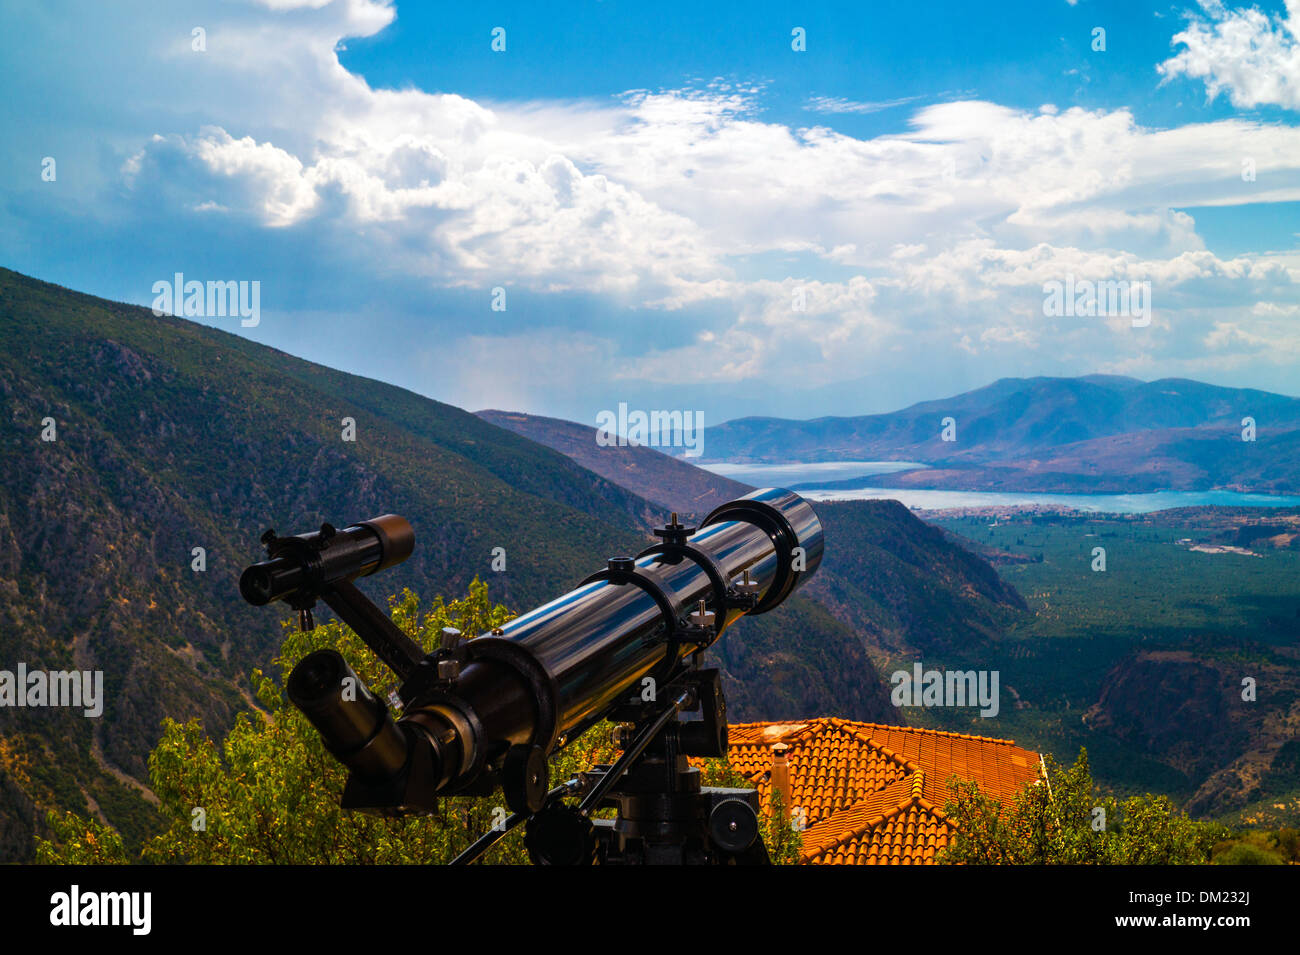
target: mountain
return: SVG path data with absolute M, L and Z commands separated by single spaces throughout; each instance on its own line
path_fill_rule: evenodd
M 612 556 L 645 546 L 647 525 L 662 509 L 554 451 L 461 410 L 385 384 L 331 370 L 218 330 L 85 295 L 0 269 L 0 643 L 0 669 L 103 671 L 105 707 L 97 719 L 65 708 L 0 708 L 0 862 L 29 858 L 43 808 L 98 813 L 136 843 L 154 826 L 145 762 L 165 717 L 200 719 L 217 733 L 250 706 L 247 674 L 268 664 L 280 644 L 279 614 L 245 605 L 236 592 L 239 571 L 261 555 L 257 537 L 270 525 L 283 535 L 395 512 L 411 520 L 418 544 L 410 560 L 360 584 L 377 601 L 408 587 L 426 598 L 461 595 L 475 575 L 487 580 L 493 597 L 519 613 L 564 592 Z M 882 683 L 853 631 L 798 595 L 781 608 L 732 629 L 717 648 L 735 719 L 794 718 L 835 713 L 854 719 L 878 719 L 889 705 Z M 496 547 L 506 549 L 506 571 L 491 570 Z M 355 440 L 347 440 L 344 419 L 353 419 Z
M 826 556 L 821 570 L 804 590 L 883 653 L 931 654 L 974 649 L 987 639 L 999 635 L 1027 609 L 1024 599 L 968 544 L 921 520 L 894 499 L 816 503 L 816 508 L 826 535 Z
M 1300 492 L 1300 399 L 1252 389 L 1225 388 L 1180 378 L 1143 382 L 1132 378 L 1093 375 L 1080 378 L 1002 379 L 986 387 L 949 398 L 924 402 L 890 414 L 796 420 L 754 417 L 734 420 L 705 430 L 708 460 L 754 463 L 873 460 L 915 461 L 928 467 L 889 475 L 889 486 L 899 487 L 1099 493 L 1223 488 L 1278 493 Z M 1255 419 L 1255 441 L 1243 441 L 1244 418 Z M 951 441 L 943 438 L 946 419 L 952 419 Z M 849 480 L 840 484 L 859 487 L 865 482 Z
M 817 502 L 816 508 L 826 536 L 825 557 L 817 575 L 800 594 L 814 598 L 834 617 L 853 629 L 877 659 L 899 652 L 939 651 L 973 647 L 999 633 L 1027 609 L 1022 598 L 964 538 L 957 538 L 920 520 L 896 500 Z M 595 443 L 595 429 L 571 422 L 511 412 L 482 411 L 482 417 L 563 452 L 612 481 L 655 501 L 698 501 L 697 513 L 747 491 L 747 487 L 649 447 L 601 447 Z M 885 721 L 900 721 L 895 710 L 879 717 Z
M 514 412 L 485 410 L 477 412 L 479 417 L 563 453 L 580 465 L 662 508 L 698 520 L 715 507 L 748 493 L 752 488 L 745 484 L 716 475 L 647 446 L 603 446 L 597 443 L 597 429 L 564 420 Z
M 1246 805 L 1267 793 L 1276 804 L 1286 790 L 1300 787 L 1300 776 L 1278 778 L 1279 761 L 1295 749 L 1295 667 L 1263 659 L 1251 660 L 1250 676 L 1269 689 L 1262 706 L 1242 705 L 1241 652 L 1230 660 L 1223 654 L 1167 649 L 1136 651 L 1112 668 L 1103 684 L 1098 702 L 1086 710 L 1085 721 L 1092 730 L 1113 735 L 1140 752 L 1150 753 L 1198 784 L 1186 807 L 1193 815 L 1221 815 Z

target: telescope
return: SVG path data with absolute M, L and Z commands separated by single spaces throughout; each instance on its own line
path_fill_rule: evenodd
M 324 600 L 400 679 L 398 720 L 332 648 L 314 651 L 297 664 L 287 680 L 287 696 L 317 729 L 330 753 L 350 770 L 341 806 L 388 814 L 432 812 L 440 796 L 503 794 L 512 815 L 454 860 L 469 863 L 516 826 L 526 822 L 525 846 L 537 864 L 749 864 L 769 861 L 758 828 L 759 797 L 755 790 L 703 787 L 688 757 L 724 757 L 728 746 L 725 704 L 718 670 L 701 668 L 703 654 L 739 617 L 771 611 L 815 573 L 823 555 L 823 529 L 811 505 L 792 491 L 770 487 L 717 507 L 695 528 L 680 523 L 676 514 L 652 533 L 660 540 L 633 557 L 614 557 L 570 592 L 489 632 L 469 639 L 452 628 L 443 629 L 439 646 L 428 654 L 359 591 L 351 580 L 391 567 L 413 553 L 414 534 L 406 520 L 390 514 L 338 530 L 325 523 L 319 532 L 286 538 L 263 534 L 268 559 L 243 571 L 240 592 L 254 606 L 282 600 L 298 611 L 300 627 L 311 629 L 314 601 Z M 605 718 L 619 723 L 620 757 L 552 788 L 547 760 Z M 605 807 L 619 810 L 615 819 L 593 818 Z

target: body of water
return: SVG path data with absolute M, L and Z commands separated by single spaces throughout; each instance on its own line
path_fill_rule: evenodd
M 1204 491 L 1168 491 L 1128 494 L 1059 494 L 1028 492 L 986 492 L 865 487 L 851 490 L 800 490 L 800 494 L 813 501 L 886 498 L 898 500 L 908 507 L 936 509 L 1018 505 L 1035 505 L 1104 513 L 1144 513 L 1172 508 L 1210 505 L 1231 506 L 1300 506 L 1300 496 L 1253 494 L 1220 490 Z
M 710 471 L 755 486 L 781 486 L 804 485 L 798 492 L 813 501 L 877 499 L 895 499 L 909 507 L 939 509 L 996 506 L 1043 506 L 1103 513 L 1144 513 L 1178 507 L 1217 505 L 1222 506 L 1300 506 L 1300 496 L 1244 493 L 1222 490 L 1196 491 L 1167 491 L 1127 494 L 1062 494 L 1031 492 L 994 492 L 951 490 L 902 489 L 872 484 L 850 489 L 817 487 L 817 482 L 837 482 L 859 477 L 863 478 L 924 466 L 905 462 L 827 462 L 762 465 L 718 463 L 704 466 Z
M 789 487 L 793 485 L 822 481 L 830 483 L 844 480 L 892 473 L 926 467 L 922 463 L 891 461 L 858 461 L 854 462 L 831 462 L 776 464 L 735 464 L 725 462 L 699 465 L 706 470 L 756 487 Z

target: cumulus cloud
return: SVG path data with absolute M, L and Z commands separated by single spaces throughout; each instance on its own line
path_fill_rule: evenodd
M 496 404 L 474 366 L 504 355 L 534 376 L 510 385 L 519 398 L 561 388 L 575 364 L 538 356 L 569 353 L 608 385 L 759 382 L 795 361 L 811 379 L 829 382 L 973 358 L 1013 367 L 1023 359 L 1131 367 L 1264 356 L 1287 326 L 1279 315 L 1300 298 L 1300 264 L 1285 255 L 1221 258 L 1208 250 L 1188 207 L 1300 201 L 1300 128 L 1235 119 L 1161 129 L 1144 127 L 1128 109 L 1016 108 L 972 98 L 918 108 L 903 132 L 860 138 L 837 131 L 823 118 L 906 105 L 913 98 L 869 103 L 819 97 L 805 104 L 817 122 L 803 127 L 765 119 L 761 86 L 718 81 L 699 87 L 631 91 L 612 101 L 479 102 L 451 93 L 373 88 L 337 60 L 341 40 L 380 32 L 394 19 L 391 5 L 370 0 L 261 0 L 209 25 L 208 53 L 198 59 L 168 40 L 150 64 L 174 100 L 147 115 L 155 127 L 137 138 L 116 170 L 127 202 L 227 220 L 249 230 L 331 237 L 350 278 L 399 276 L 426 289 L 486 289 L 497 285 L 582 302 L 590 319 L 510 311 L 491 329 L 444 326 L 442 350 L 463 373 L 453 398 L 467 405 Z M 1295 97 L 1295 0 L 1285 23 L 1207 3 L 1205 19 L 1175 38 L 1188 48 L 1161 68 L 1259 103 Z M 1156 316 L 1141 336 L 1124 320 L 1083 322 L 1043 315 L 1043 284 L 1067 276 L 1152 282 Z M 1250 157 L 1255 179 L 1243 181 L 1243 157 Z
M 1286 0 L 1284 15 L 1271 18 L 1257 8 L 1228 8 L 1219 0 L 1199 0 L 1205 15 L 1193 18 L 1186 28 L 1173 37 L 1173 44 L 1184 49 L 1157 67 L 1166 79 L 1182 76 L 1203 81 L 1210 100 L 1226 92 L 1231 102 L 1239 108 L 1252 108 L 1262 105 L 1275 105 L 1294 110 L 1300 109 L 1300 0 Z

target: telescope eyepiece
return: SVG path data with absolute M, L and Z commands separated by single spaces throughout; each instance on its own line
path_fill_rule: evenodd
M 304 658 L 291 672 L 286 688 L 291 701 L 304 710 L 317 710 L 329 704 L 331 697 L 339 694 L 345 678 L 355 675 L 342 656 L 336 651 L 326 649 L 315 652 Z M 370 696 L 368 688 L 363 690 L 365 696 Z
M 407 737 L 398 727 L 382 701 L 375 697 L 338 652 L 327 648 L 311 653 L 294 667 L 285 687 L 291 702 L 300 709 L 320 734 L 327 748 L 343 763 L 366 778 L 386 778 L 398 774 L 406 763 L 408 751 Z

